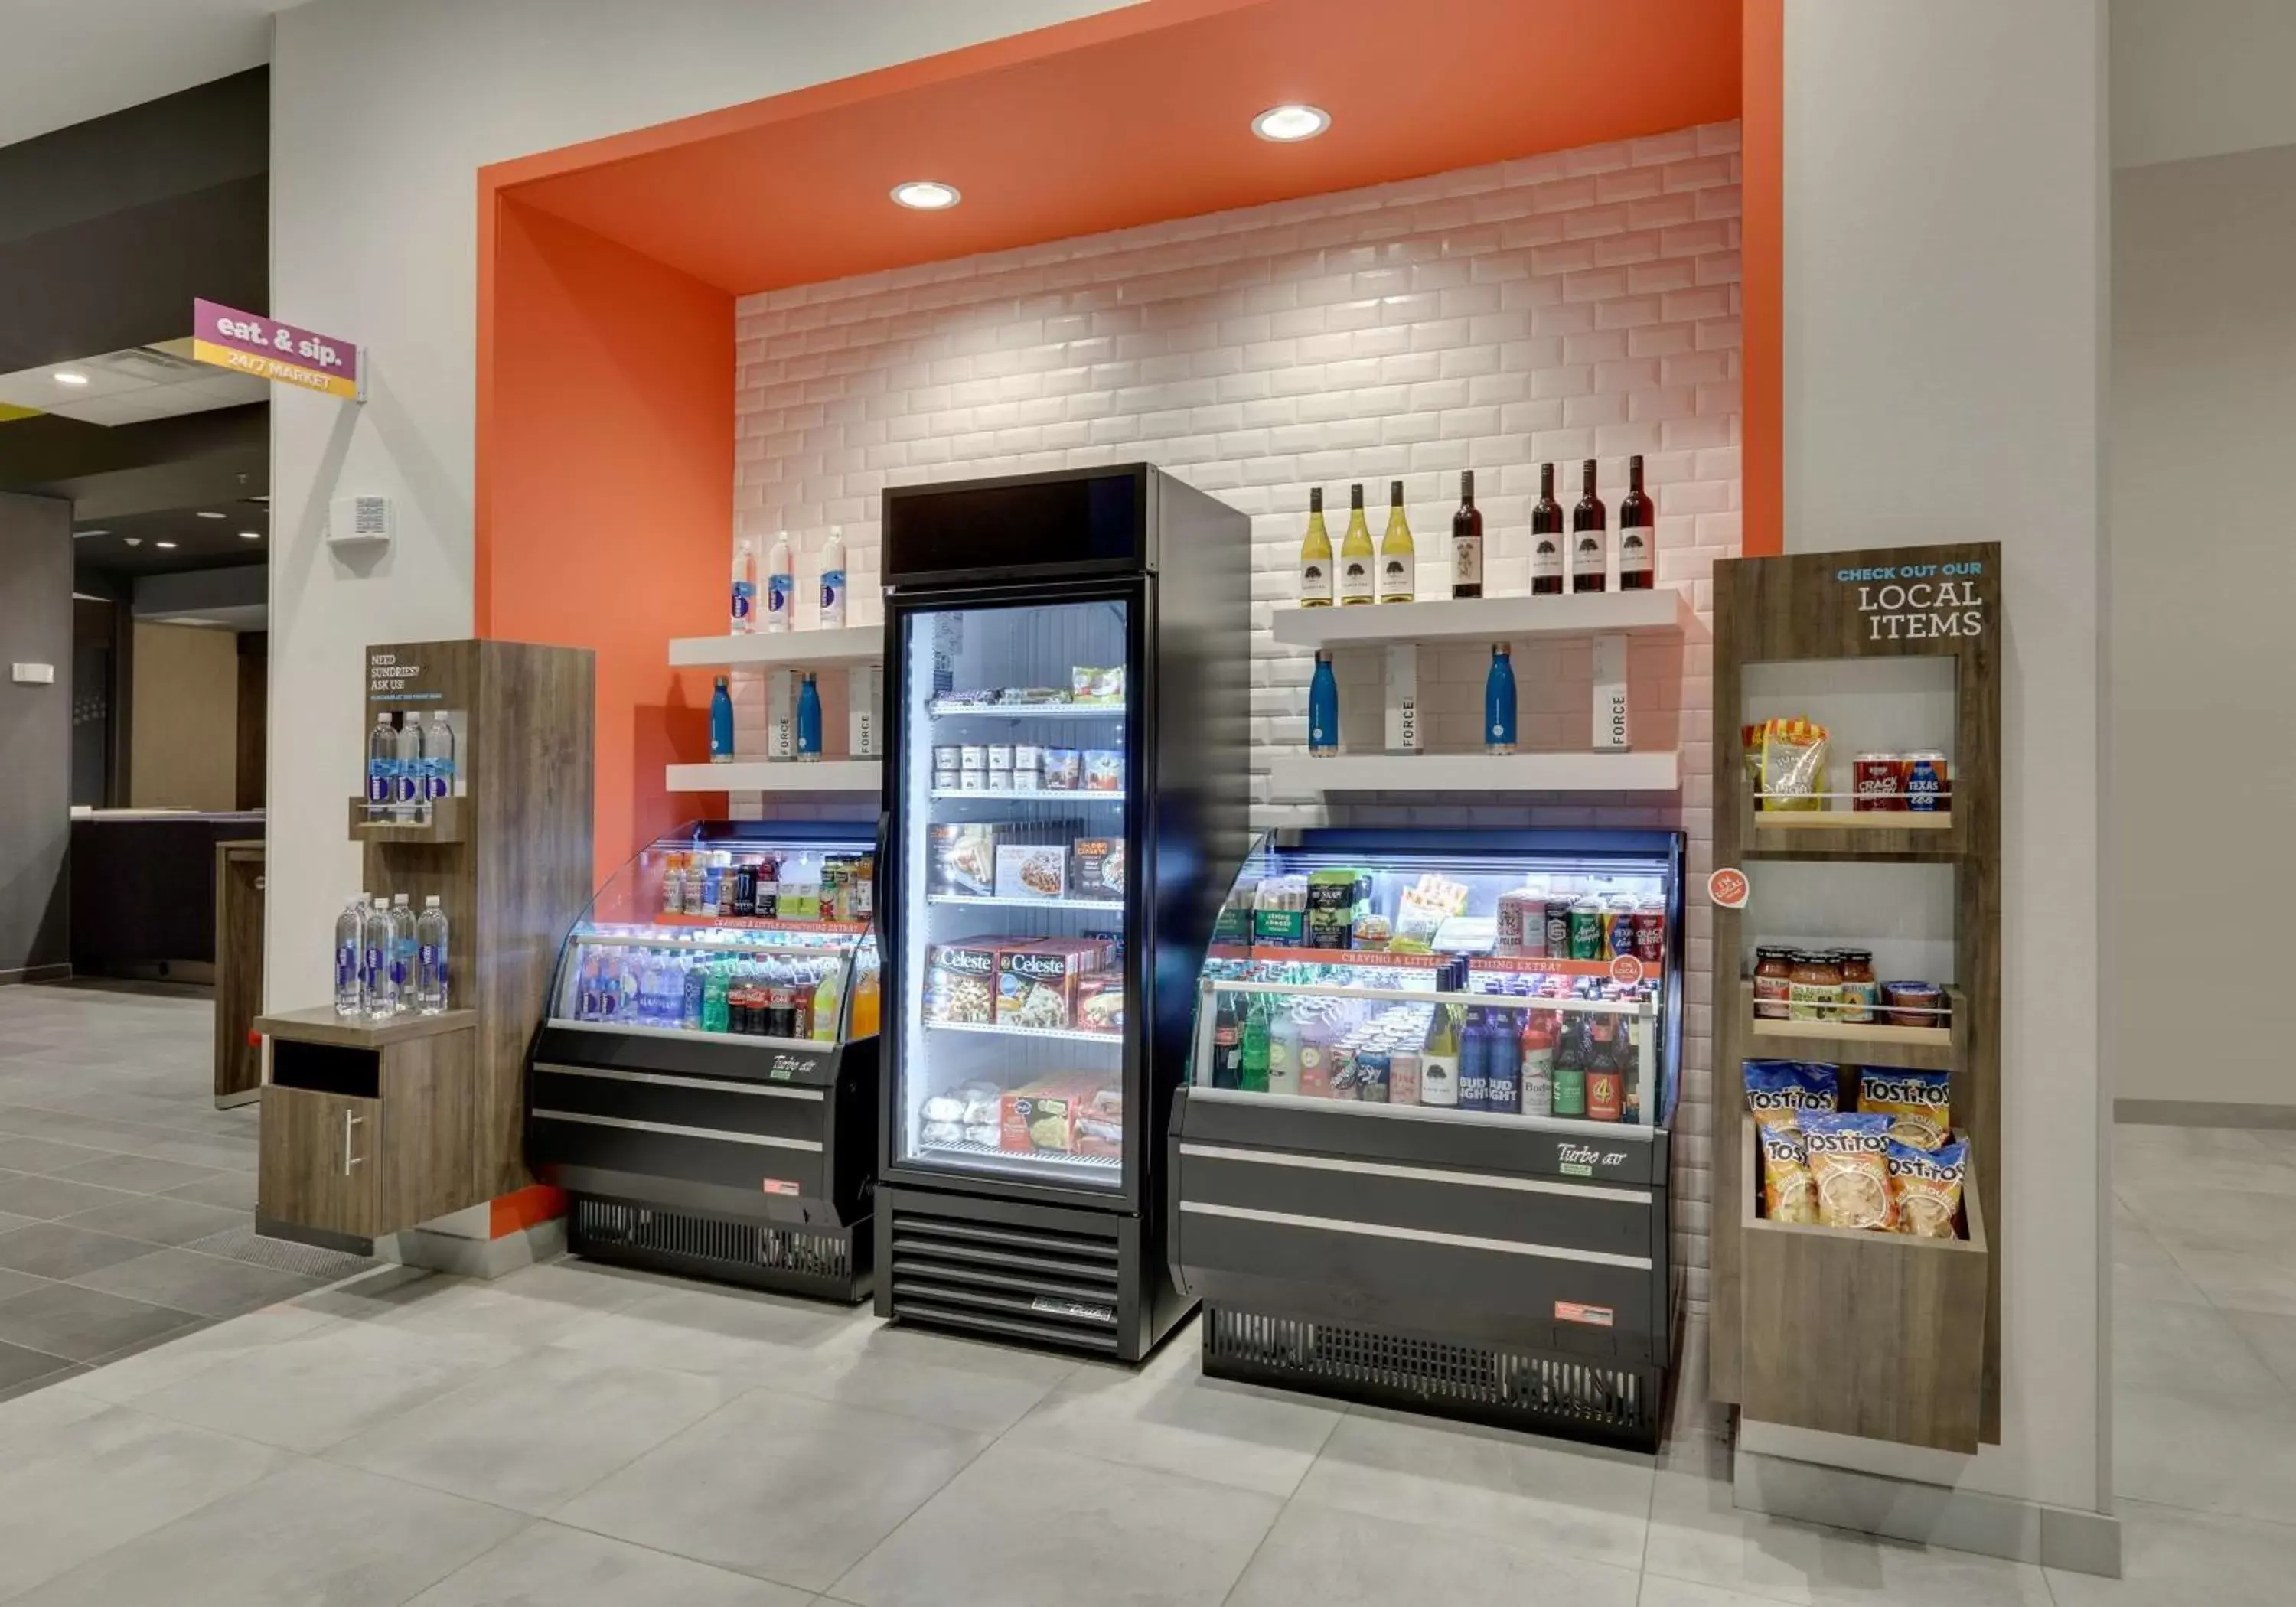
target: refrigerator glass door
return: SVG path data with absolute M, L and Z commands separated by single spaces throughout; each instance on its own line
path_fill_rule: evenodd
M 895 821 L 898 1046 L 892 1156 L 897 1164 L 1037 1185 L 1116 1193 L 1125 1185 L 1127 1113 L 1126 947 L 1132 940 L 1126 890 L 1132 840 L 1129 774 L 1137 751 L 1127 683 L 1134 623 L 1128 596 L 1066 602 L 909 608 L 896 615 L 899 720 Z

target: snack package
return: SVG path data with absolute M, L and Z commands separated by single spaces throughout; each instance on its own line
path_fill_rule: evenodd
M 1796 1122 L 1791 1119 L 1759 1125 L 1757 1136 L 1762 1157 L 1762 1179 L 1765 1216 L 1772 1222 L 1787 1225 L 1808 1226 L 1817 1222 L 1816 1199 L 1804 1139 Z
M 1111 667 L 1071 667 L 1071 701 L 1082 705 L 1113 706 L 1124 704 L 1126 692 L 1125 668 L 1120 665 Z
M 1896 1067 L 1861 1067 L 1857 1106 L 1859 1111 L 1882 1113 L 1890 1118 L 1890 1137 L 1895 1142 L 1926 1151 L 1935 1151 L 1946 1143 L 1950 1132 L 1950 1072 L 1910 1070 Z
M 1896 1216 L 1895 1231 L 1901 1234 L 1942 1239 L 1960 1237 L 1956 1225 L 1966 1168 L 1967 1147 L 1965 1140 L 1948 1141 L 1931 1151 L 1893 1140 L 1887 1144 L 1887 1167 Z
M 1766 806 L 1759 795 L 1762 790 L 1762 742 L 1764 726 L 1761 722 L 1742 726 L 1742 743 L 1743 761 L 1750 790 L 1755 796 L 1755 808 L 1759 809 Z
M 1469 896 L 1468 888 L 1437 873 L 1428 873 L 1400 894 L 1389 946 L 1398 952 L 1431 952 L 1434 936 L 1445 920 L 1464 912 Z
M 1813 1114 L 1834 1112 L 1838 1107 L 1838 1081 L 1831 1064 L 1789 1061 L 1750 1060 L 1743 1062 L 1743 1079 L 1747 1106 L 1758 1126 L 1795 1125 Z
M 1825 727 L 1802 718 L 1774 718 L 1765 724 L 1759 790 L 1763 808 L 1816 812 L 1825 807 L 1828 733 Z
M 1801 1123 L 1809 1168 L 1816 1194 L 1819 1224 L 1830 1227 L 1886 1232 L 1894 1229 L 1896 1217 L 1888 1155 L 1890 1118 L 1879 1113 L 1809 1114 Z

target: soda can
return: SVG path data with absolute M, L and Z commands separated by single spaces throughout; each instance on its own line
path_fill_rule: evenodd
M 1390 1056 L 1389 1089 L 1390 1103 L 1399 1104 L 1417 1104 L 1419 1101 L 1421 1077 L 1421 1058 L 1415 1048 L 1405 1048 L 1392 1052 Z
M 1544 956 L 1554 959 L 1568 959 L 1570 955 L 1573 900 L 1568 897 L 1547 898 L 1544 904 Z
M 1581 960 L 1600 959 L 1604 955 L 1604 912 L 1599 900 L 1590 895 L 1575 901 L 1570 909 L 1570 958 Z
M 1392 1057 L 1389 1051 L 1382 1048 L 1358 1051 L 1353 1059 L 1357 1098 L 1365 1103 L 1389 1103 Z
M 1330 1059 L 1337 1051 L 1323 1043 L 1303 1038 L 1299 1053 L 1299 1093 L 1305 1097 L 1327 1097 L 1331 1095 L 1330 1074 Z
M 1636 954 L 1635 910 L 1630 906 L 1623 907 L 1614 906 L 1603 912 L 1604 949 L 1598 958 L 1614 958 Z
M 1515 891 L 1502 894 L 1497 901 L 1495 952 L 1499 955 L 1511 956 L 1523 954 L 1529 942 L 1530 922 L 1543 918 L 1544 901 L 1528 892 Z
M 1922 751 L 1905 755 L 1905 808 L 1914 812 L 1943 812 L 1951 809 L 1951 792 L 1949 762 L 1943 752 Z
M 1329 1096 L 1335 1099 L 1352 1100 L 1357 1098 L 1356 1059 L 1357 1051 L 1353 1045 L 1343 1042 L 1332 1047 L 1327 1058 L 1326 1073 Z
M 1667 921 L 1665 902 L 1660 898 L 1652 898 L 1640 902 L 1635 913 L 1635 953 L 1647 971 L 1656 972 L 1663 963 Z
M 1884 752 L 1857 753 L 1854 762 L 1853 812 L 1882 812 L 1904 811 L 1907 807 L 1905 792 L 1906 758 L 1900 754 Z

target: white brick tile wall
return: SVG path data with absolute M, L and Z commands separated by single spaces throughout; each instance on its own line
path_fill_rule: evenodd
M 1659 516 L 1659 584 L 1683 587 L 1707 615 L 1713 560 L 1737 553 L 1740 537 L 1739 128 L 1729 122 L 1373 187 L 751 296 L 739 304 L 734 528 L 765 550 L 783 528 L 799 547 L 800 626 L 813 625 L 820 550 L 832 522 L 845 527 L 855 624 L 882 619 L 879 494 L 885 486 L 1147 460 L 1220 496 L 1253 519 L 1253 720 L 1257 823 L 1681 827 L 1697 887 L 1710 866 L 1710 650 L 1636 644 L 1628 660 L 1639 745 L 1680 745 L 1685 782 L 1678 796 L 1353 797 L 1324 809 L 1268 802 L 1265 756 L 1300 744 L 1309 659 L 1269 639 L 1270 611 L 1290 602 L 1308 487 L 1322 485 L 1338 538 L 1351 481 L 1365 481 L 1375 537 L 1383 526 L 1387 480 L 1404 479 L 1423 596 L 1439 593 L 1459 469 L 1474 468 L 1487 529 L 1487 585 L 1495 594 L 1529 589 L 1528 520 L 1541 461 L 1556 461 L 1559 498 L 1577 500 L 1579 460 L 1597 457 L 1601 494 L 1616 512 L 1629 454 L 1642 454 Z M 1693 905 L 1677 1153 L 1677 1252 L 1702 1302 L 1710 1171 L 1710 922 Z M 1563 750 L 1587 742 L 1592 668 L 1585 642 L 1517 645 L 1524 745 Z M 1445 647 L 1424 669 L 1430 731 L 1438 746 L 1472 745 L 1486 650 Z M 1342 654 L 1343 729 L 1352 740 L 1377 740 L 1376 658 Z M 762 684 L 736 676 L 737 748 L 762 747 Z M 841 743 L 842 684 L 824 677 L 831 750 Z M 825 806 L 776 803 L 775 813 L 819 815 Z

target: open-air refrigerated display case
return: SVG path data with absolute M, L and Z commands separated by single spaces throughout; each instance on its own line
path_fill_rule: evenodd
M 1269 832 L 1248 857 L 1222 912 L 1199 982 L 1192 1070 L 1171 1123 L 1172 1255 L 1185 1293 L 1202 1302 L 1203 1364 L 1208 1373 L 1640 1447 L 1657 1441 L 1677 1301 L 1669 1251 L 1669 1144 L 1682 1023 L 1683 839 L 1678 832 L 1316 829 Z
M 530 1064 L 527 1144 L 530 1168 L 569 1193 L 570 1243 L 579 1254 L 858 1302 L 870 1292 L 872 1199 L 877 1130 L 879 967 L 874 931 L 875 823 L 718 822 L 690 824 L 652 843 L 609 881 L 565 939 Z
M 1248 723 L 1246 518 L 1152 468 L 1134 466 L 887 492 L 885 538 L 891 755 L 886 778 L 887 1096 L 879 1234 L 877 1310 L 892 1317 L 1136 1360 L 1185 1313 L 1164 1256 L 1164 1123 L 1186 1058 L 1193 987 L 1226 881 L 1243 850 Z

